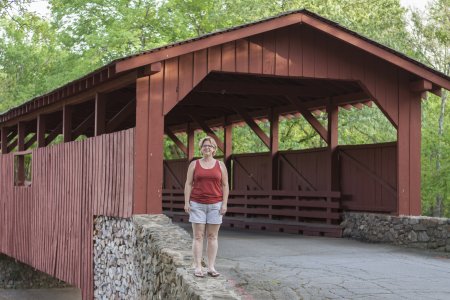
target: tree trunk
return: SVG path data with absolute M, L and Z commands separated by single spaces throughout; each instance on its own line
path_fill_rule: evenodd
M 438 178 L 442 178 L 439 174 L 441 171 L 441 141 L 443 136 L 444 130 L 444 125 L 445 107 L 447 99 L 447 91 L 443 89 L 441 97 L 441 103 L 439 119 L 438 128 L 438 139 L 436 155 L 436 173 L 438 174 Z M 438 191 L 435 198 L 435 204 L 433 210 L 433 216 L 438 217 L 442 217 L 443 213 L 443 206 L 442 208 L 443 200 L 443 191 Z

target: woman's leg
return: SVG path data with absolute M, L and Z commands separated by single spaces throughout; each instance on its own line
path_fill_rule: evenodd
M 202 266 L 201 265 L 202 256 L 203 248 L 203 241 L 205 229 L 205 224 L 193 223 L 192 222 L 193 234 L 193 242 L 192 246 L 193 258 L 196 271 L 201 270 Z
M 218 249 L 218 233 L 220 226 L 220 224 L 207 224 L 206 226 L 207 238 L 207 246 L 208 266 L 208 270 L 211 271 L 215 271 L 215 262 Z

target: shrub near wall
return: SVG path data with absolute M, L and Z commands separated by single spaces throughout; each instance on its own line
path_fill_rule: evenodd
M 396 244 L 414 248 L 429 249 L 446 252 L 450 252 L 450 219 L 441 218 L 406 216 L 394 216 L 381 214 L 361 213 L 344 213 L 342 225 L 344 229 L 343 236 L 371 242 L 380 242 Z

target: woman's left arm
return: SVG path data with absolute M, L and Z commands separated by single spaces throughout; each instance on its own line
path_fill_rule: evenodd
M 221 168 L 222 178 L 222 184 L 223 200 L 221 209 L 220 213 L 224 216 L 227 210 L 227 205 L 229 193 L 228 174 L 227 169 L 224 163 L 220 161 L 219 162 Z

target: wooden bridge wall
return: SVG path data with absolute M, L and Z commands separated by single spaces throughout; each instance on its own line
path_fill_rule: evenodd
M 0 252 L 17 259 L 37 269 L 78 287 L 83 290 L 83 299 L 91 299 L 93 290 L 92 264 L 93 252 L 92 240 L 94 215 L 125 217 L 131 217 L 133 200 L 134 128 L 76 142 L 66 143 L 44 148 L 32 150 L 32 185 L 28 187 L 17 187 L 13 185 L 13 166 L 14 154 L 0 155 Z
M 301 24 L 270 31 L 174 57 L 162 61 L 163 71 L 139 80 L 137 103 L 136 135 L 139 143 L 136 155 L 136 190 L 135 199 L 138 212 L 152 211 L 152 207 L 158 208 L 160 204 L 161 192 L 157 177 L 162 172 L 157 166 L 162 157 L 163 119 L 160 115 L 165 115 L 212 71 L 232 72 L 273 76 L 287 76 L 341 80 L 358 80 L 396 128 L 398 145 L 397 164 L 401 166 L 396 173 L 398 183 L 397 196 L 399 213 L 405 214 L 420 215 L 420 163 L 420 128 L 420 93 L 410 91 L 410 79 L 408 73 L 381 59 L 305 24 Z M 148 194 L 156 195 L 154 202 L 145 203 Z M 151 180 L 151 176 L 156 176 L 157 180 Z M 151 127 L 148 120 L 153 120 Z
M 339 156 L 340 182 L 343 208 L 355 211 L 361 210 L 366 211 L 395 213 L 397 209 L 396 193 L 397 179 L 396 154 L 397 148 L 395 143 L 347 146 L 338 147 Z M 278 154 L 285 158 L 279 158 L 279 175 L 280 190 L 286 191 L 311 190 L 326 190 L 327 180 L 326 172 L 330 169 L 327 166 L 328 149 L 324 148 L 292 151 L 282 151 Z M 243 154 L 233 155 L 232 172 L 232 186 L 234 190 L 246 190 L 257 191 L 272 186 L 268 183 L 269 178 L 270 156 L 266 152 L 256 154 Z M 164 189 L 175 189 L 180 188 L 178 182 L 184 186 L 187 169 L 187 164 L 185 160 L 174 160 L 165 162 L 170 169 L 172 174 L 165 167 L 164 176 Z

